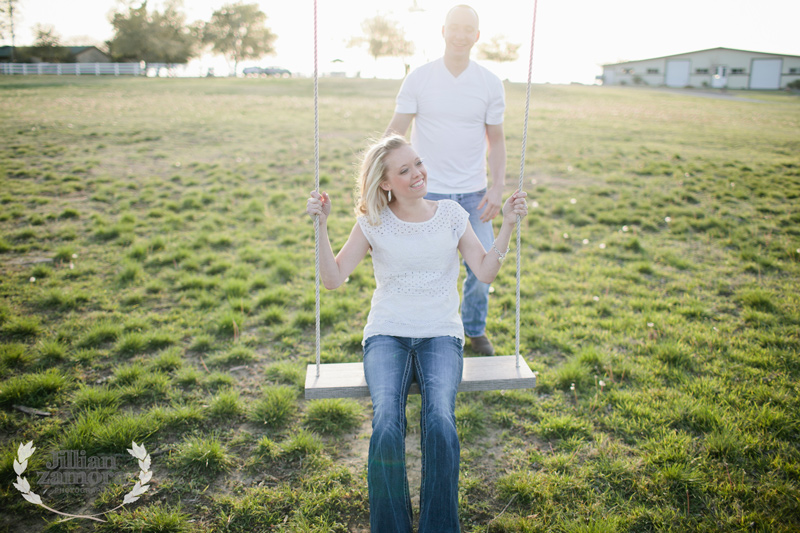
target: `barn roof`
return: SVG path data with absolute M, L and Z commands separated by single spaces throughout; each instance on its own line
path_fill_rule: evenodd
M 94 49 L 107 56 L 109 55 L 93 45 L 89 45 L 85 46 L 78 46 L 56 47 L 59 48 L 68 50 L 70 55 L 75 56 L 90 49 Z M 0 47 L 0 60 L 9 59 L 11 58 L 11 46 L 5 45 Z M 36 47 L 29 46 L 16 46 L 16 50 L 30 50 Z
M 620 62 L 603 64 L 603 67 L 622 65 L 647 61 L 670 58 L 673 57 L 699 53 L 704 52 L 721 50 L 736 52 L 740 52 L 750 54 L 756 54 L 773 56 L 778 57 L 793 57 L 800 58 L 800 56 L 785 54 L 780 54 L 737 49 L 722 47 L 713 48 L 693 51 L 650 58 L 646 58 L 635 60 L 624 61 Z

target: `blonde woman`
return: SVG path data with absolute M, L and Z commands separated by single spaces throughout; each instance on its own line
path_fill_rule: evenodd
M 376 285 L 363 337 L 365 374 L 373 405 L 373 431 L 369 446 L 368 473 L 371 530 L 382 533 L 412 531 L 412 511 L 405 465 L 406 402 L 412 380 L 419 384 L 422 398 L 421 418 L 422 484 L 420 494 L 419 533 L 459 532 L 458 506 L 459 444 L 455 421 L 455 398 L 462 374 L 464 331 L 459 312 L 457 282 L 460 268 L 459 253 L 479 279 L 487 283 L 493 281 L 507 252 L 516 216 L 527 216 L 526 193 L 517 191 L 502 205 L 503 224 L 488 253 L 470 226 L 468 213 L 453 200 L 426 201 L 427 177 L 425 166 L 411 145 L 401 135 L 383 138 L 365 152 L 358 183 L 357 220 L 343 248 L 334 256 L 327 233 L 327 220 L 332 208 L 328 194 L 313 191 L 307 203 L 307 214 L 319 217 L 320 245 L 320 278 L 327 289 L 339 288 L 369 251 L 372 255 Z

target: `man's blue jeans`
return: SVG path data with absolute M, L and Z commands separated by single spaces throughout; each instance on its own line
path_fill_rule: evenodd
M 489 291 L 490 285 L 479 281 L 467 265 L 462 297 L 461 311 L 465 334 L 469 337 L 477 337 L 485 334 L 486 321 L 488 312 Z M 494 235 L 491 221 L 482 223 L 479 216 L 485 207 L 479 212 L 477 208 L 481 200 L 486 193 L 486 189 L 474 193 L 452 194 L 428 193 L 425 198 L 436 201 L 446 199 L 458 202 L 469 214 L 470 223 L 485 250 L 489 251 L 494 241 Z
M 455 420 L 455 399 L 463 368 L 462 340 L 452 337 L 418 338 L 375 336 L 366 339 L 364 346 L 364 370 L 373 405 L 373 419 L 368 461 L 368 475 L 371 531 L 377 533 L 412 533 L 412 511 L 405 460 L 406 408 L 408 393 L 412 381 L 416 380 L 421 389 L 421 438 L 422 472 L 420 503 L 419 533 L 450 533 L 460 531 L 458 515 L 458 489 L 460 449 Z

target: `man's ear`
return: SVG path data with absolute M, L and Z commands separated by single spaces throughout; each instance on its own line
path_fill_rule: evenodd
M 480 30 L 478 30 L 476 36 L 476 43 L 479 39 L 480 37 Z

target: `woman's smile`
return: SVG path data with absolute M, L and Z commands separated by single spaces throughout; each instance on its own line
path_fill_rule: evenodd
M 386 158 L 386 190 L 393 190 L 398 197 L 405 197 L 417 199 L 425 195 L 427 184 L 427 172 L 421 159 L 410 145 L 406 145 L 391 152 Z M 406 192 L 412 195 L 407 197 Z

